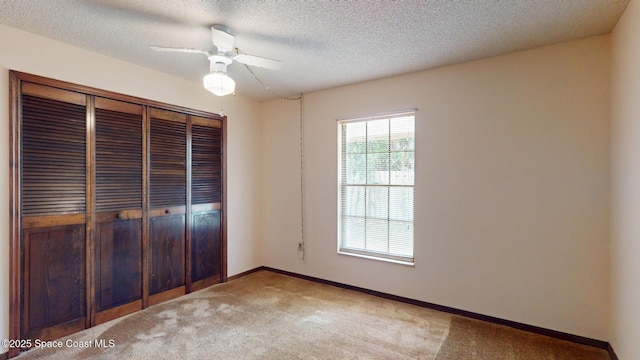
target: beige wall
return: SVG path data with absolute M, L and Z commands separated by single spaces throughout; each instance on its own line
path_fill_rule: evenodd
M 263 185 L 263 223 L 262 262 L 267 266 L 588 337 L 607 340 L 609 264 L 608 260 L 609 212 L 608 143 L 610 43 L 606 35 L 443 68 L 306 94 L 304 102 L 305 140 L 305 216 L 306 262 L 299 261 L 295 252 L 300 236 L 298 120 L 299 103 L 281 100 L 269 102 L 263 105 L 262 146 Z M 403 109 L 416 107 L 416 187 L 415 268 L 336 254 L 337 212 L 337 118 Z
M 636 359 L 640 353 L 639 337 L 640 333 L 640 42 L 640 2 L 632 0 L 612 33 L 612 56 L 611 129 L 611 181 L 612 187 L 611 226 L 612 230 L 611 250 L 611 343 L 620 359 Z
M 192 83 L 178 78 L 27 33 L 0 25 L 0 43 L 2 47 L 0 54 L 0 133 L 6 146 L 0 146 L 0 168 L 3 174 L 0 178 L 0 212 L 0 243 L 0 254 L 6 257 L 9 252 L 9 214 L 8 171 L 9 167 L 8 70 L 11 69 L 117 92 L 206 111 L 218 112 L 220 108 L 220 99 L 205 91 L 200 84 Z M 257 190 L 261 181 L 259 158 L 261 104 L 249 99 L 225 97 L 224 109 L 228 117 L 228 198 L 232 199 L 228 205 L 228 274 L 233 275 L 260 266 L 257 253 L 257 243 L 260 233 L 260 198 Z M 8 338 L 9 286 L 8 261 L 4 257 L 0 262 L 0 338 Z

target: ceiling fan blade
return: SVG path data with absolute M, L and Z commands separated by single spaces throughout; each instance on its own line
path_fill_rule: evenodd
M 212 39 L 213 44 L 217 47 L 218 51 L 224 53 L 229 52 L 233 50 L 234 46 L 235 37 L 232 32 L 231 29 L 224 25 L 216 24 L 211 27 Z
M 260 67 L 268 69 L 276 70 L 281 67 L 281 61 L 257 56 L 240 53 L 234 56 L 233 59 L 238 62 L 241 63 L 252 66 Z
M 172 52 L 191 53 L 195 53 L 199 54 L 210 55 L 210 53 L 206 51 L 198 49 L 188 48 L 181 48 L 167 47 L 161 46 L 151 45 L 148 47 L 155 51 L 164 52 Z

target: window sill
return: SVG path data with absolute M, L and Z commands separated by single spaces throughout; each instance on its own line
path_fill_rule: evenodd
M 415 267 L 415 261 L 413 262 L 403 261 L 384 258 L 371 255 L 366 255 L 348 252 L 338 251 L 336 252 L 341 255 L 343 255 L 374 260 L 384 262 L 392 263 L 406 266 Z

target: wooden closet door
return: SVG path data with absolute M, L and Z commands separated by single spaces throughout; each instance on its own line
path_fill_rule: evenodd
M 224 133 L 226 118 L 210 113 L 189 109 L 10 70 L 9 75 L 10 114 L 9 223 L 9 338 L 53 340 L 140 309 L 222 281 L 226 281 L 226 241 L 223 187 L 224 175 Z M 8 353 L 14 357 L 22 349 L 10 348 Z
M 87 234 L 86 230 L 87 192 L 87 98 L 84 94 L 23 82 L 20 101 L 21 116 L 19 125 L 22 145 L 20 162 L 22 235 L 21 248 L 20 308 L 21 317 L 20 336 L 24 339 L 54 339 L 88 327 L 86 302 Z
M 221 282 L 222 267 L 221 260 L 221 227 L 222 193 L 222 132 L 220 120 L 209 119 L 192 116 L 191 121 L 191 245 L 190 277 L 191 283 L 190 291 L 194 291 Z
M 187 150 L 186 115 L 158 109 L 150 109 L 149 134 L 149 156 L 150 160 L 149 201 L 149 306 L 185 294 L 186 275 L 185 270 L 187 183 Z
M 94 323 L 98 324 L 138 310 L 142 308 L 142 255 L 143 203 L 143 106 L 101 98 L 96 98 L 95 107 L 95 241 L 94 249 L 95 291 L 94 301 L 96 314 Z

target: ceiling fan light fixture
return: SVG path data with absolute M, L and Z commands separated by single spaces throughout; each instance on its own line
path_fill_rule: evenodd
M 214 71 L 204 76 L 203 81 L 204 88 L 209 91 L 218 96 L 223 96 L 231 94 L 235 91 L 235 81 L 224 72 Z
M 255 66 L 270 69 L 278 69 L 280 66 L 280 61 L 242 53 L 234 46 L 235 38 L 231 29 L 226 26 L 220 24 L 216 24 L 211 27 L 212 41 L 215 48 L 215 52 L 191 48 L 180 48 L 150 45 L 150 48 L 156 51 L 165 52 L 193 53 L 206 55 L 210 63 L 210 73 L 203 77 L 203 84 L 205 89 L 218 96 L 224 96 L 234 93 L 235 89 L 235 81 L 227 75 L 227 66 L 231 64 L 235 61 L 247 65 Z

